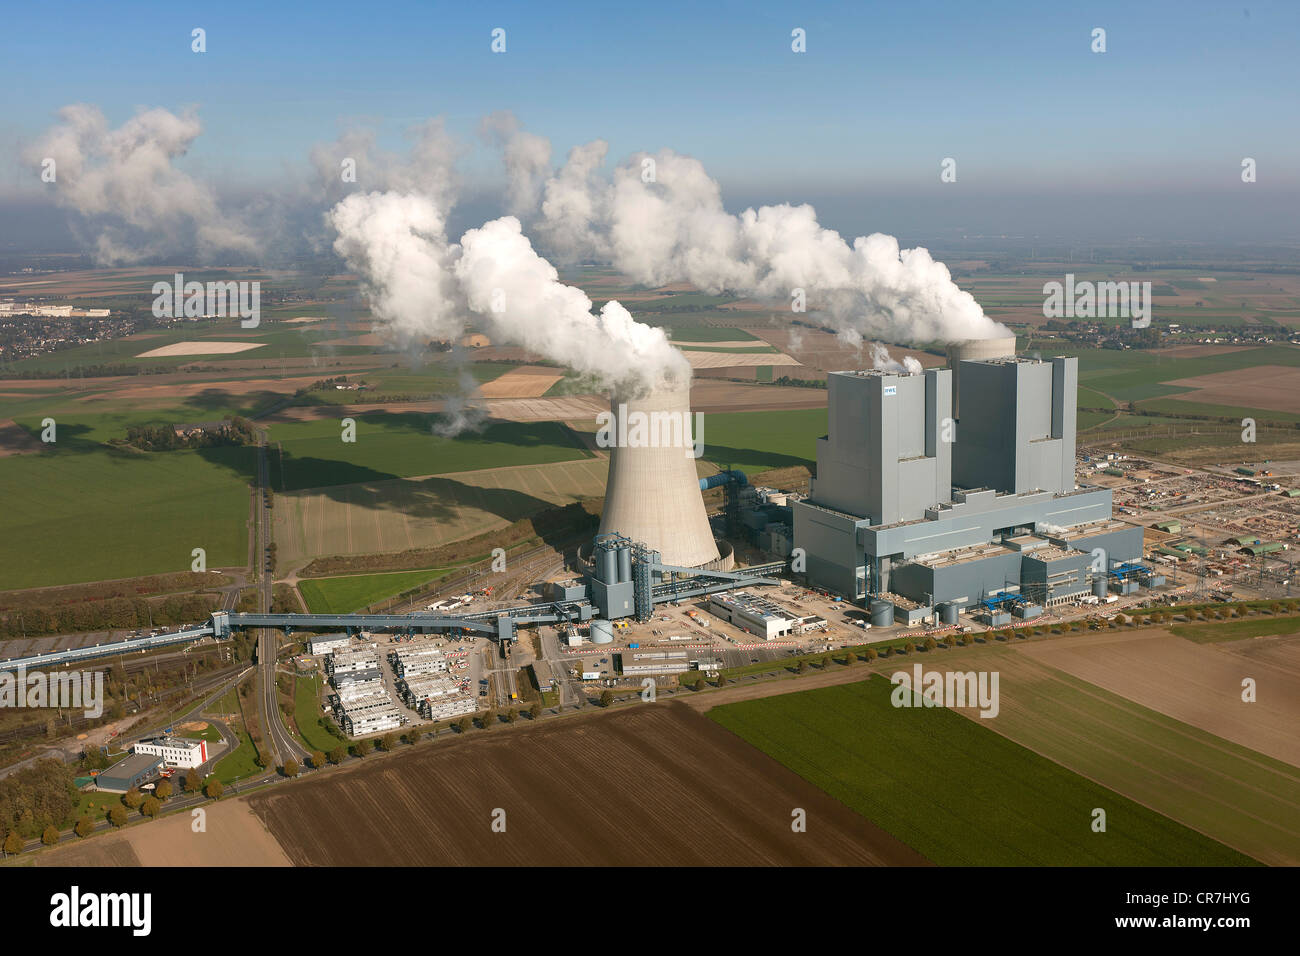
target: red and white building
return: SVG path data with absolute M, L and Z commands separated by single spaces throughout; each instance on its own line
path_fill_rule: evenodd
M 190 739 L 165 736 L 148 740 L 143 740 L 134 745 L 133 753 L 162 757 L 166 766 L 185 768 L 197 768 L 208 760 L 207 741 L 202 739 Z

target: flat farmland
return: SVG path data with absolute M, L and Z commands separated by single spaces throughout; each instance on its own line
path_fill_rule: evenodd
M 1300 643 L 1300 636 L 1255 639 L 1283 643 L 1289 664 L 1246 657 L 1229 649 L 1232 644 L 1203 644 L 1185 640 L 1161 629 L 1131 633 L 1104 633 L 1025 646 L 1017 650 L 1030 659 L 1066 673 L 1163 714 L 1299 768 L 1300 763 Z M 1248 703 L 1241 701 L 1243 678 L 1253 678 L 1257 686 L 1257 702 Z
M 828 411 L 824 408 L 810 409 L 706 414 L 703 422 L 704 458 L 723 468 L 733 466 L 749 473 L 801 465 L 810 467 L 815 461 L 816 439 L 826 434 Z
M 272 424 L 271 480 L 278 492 L 395 478 L 445 474 L 494 467 L 548 463 L 589 458 L 590 454 L 567 428 L 557 422 L 495 422 L 476 432 L 465 432 L 451 439 L 432 433 L 441 418 L 430 414 L 367 413 L 355 416 L 355 441 L 343 442 L 342 418 Z
M 204 547 L 208 568 L 246 566 L 248 546 L 249 486 L 255 449 L 239 447 L 153 453 L 116 451 L 79 440 L 60 423 L 59 441 L 34 454 L 5 457 L 0 472 L 0 567 L 4 568 L 4 587 L 13 589 L 75 583 L 190 570 L 193 548 Z
M 980 726 L 992 730 L 1085 777 L 1262 862 L 1274 865 L 1300 865 L 1300 770 L 1036 662 L 1019 645 L 1012 651 L 967 667 L 985 665 L 1000 672 L 1000 711 L 994 719 L 982 719 L 970 708 L 958 711 Z
M 877 675 L 867 680 L 723 705 L 707 715 L 941 865 L 1244 865 L 1253 860 L 983 727 L 993 720 L 969 720 L 946 708 L 893 707 L 889 680 Z M 1092 810 L 1097 807 L 1108 808 L 1108 829 L 1104 835 L 1091 832 Z
M 608 463 L 603 459 L 590 458 L 553 464 L 472 471 L 419 479 L 398 479 L 302 490 L 276 495 L 274 510 L 275 533 L 280 561 L 289 566 L 327 555 L 377 553 L 438 546 L 498 528 L 544 509 L 603 495 Z
M 920 855 L 760 752 L 686 706 L 675 702 L 494 732 L 471 732 L 470 737 L 381 759 L 250 797 L 250 805 L 295 865 L 513 866 L 832 865 L 924 864 Z M 804 808 L 810 822 L 806 833 L 791 832 L 791 810 Z M 492 832 L 493 812 L 505 810 L 506 832 Z
M 54 848 L 32 857 L 36 866 L 87 867 L 122 866 L 170 867 L 207 867 L 288 866 L 289 859 L 259 819 L 243 800 L 225 800 L 205 805 L 206 831 L 193 833 L 191 815 L 187 812 L 177 813 L 152 822 Z
M 1172 380 L 1168 384 L 1192 390 L 1183 394 L 1171 397 L 1173 401 L 1198 403 L 1204 405 L 1243 406 L 1300 415 L 1300 367 L 1262 365 L 1255 367 Z

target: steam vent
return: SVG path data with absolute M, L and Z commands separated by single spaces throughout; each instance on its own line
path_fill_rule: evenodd
M 610 406 L 622 433 L 621 413 L 626 415 L 627 439 L 611 447 L 605 502 L 599 532 L 616 532 L 659 552 L 663 564 L 714 569 L 732 566 L 730 548 L 722 558 L 708 521 L 696 471 L 696 460 L 688 455 L 693 419 L 690 413 L 689 388 L 656 391 L 643 398 L 613 398 Z

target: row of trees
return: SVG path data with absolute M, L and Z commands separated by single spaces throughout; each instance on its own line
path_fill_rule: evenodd
M 149 451 L 160 451 L 246 445 L 255 445 L 259 442 L 257 432 L 252 422 L 240 416 L 234 416 L 229 420 L 210 427 L 190 429 L 187 434 L 179 434 L 175 425 L 151 425 L 129 426 L 126 435 L 126 444 L 139 449 Z
M 215 594 L 172 594 L 161 599 L 151 600 L 145 597 L 115 597 L 102 600 L 35 606 L 29 605 L 0 612 L 0 639 L 47 634 L 77 633 L 104 630 L 125 630 L 174 625 L 205 619 L 219 604 L 219 596 Z

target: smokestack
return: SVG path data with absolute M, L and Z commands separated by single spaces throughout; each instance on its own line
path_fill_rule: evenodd
M 659 551 L 662 563 L 687 567 L 730 567 L 730 549 L 726 558 L 721 556 L 708 522 L 693 458 L 688 454 L 691 418 L 688 387 L 663 387 L 640 397 L 614 396 L 612 400 L 613 436 L 619 438 L 611 447 L 605 502 L 599 532 L 616 532 Z
M 953 418 L 960 420 L 960 362 L 964 360 L 984 360 L 1011 357 L 1015 355 L 1016 339 L 1014 335 L 1006 337 L 966 340 L 952 343 L 947 348 L 949 367 L 952 371 L 952 380 Z

